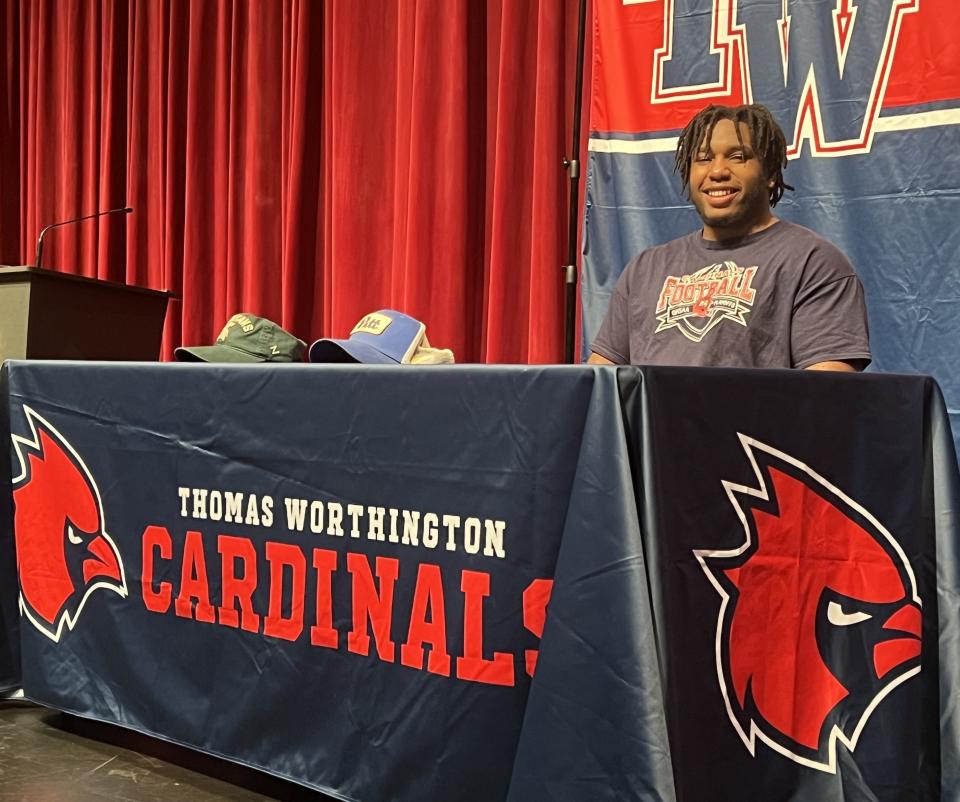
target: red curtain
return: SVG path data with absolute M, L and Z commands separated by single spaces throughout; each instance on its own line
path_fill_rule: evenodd
M 135 212 L 59 229 L 47 235 L 43 263 L 57 269 L 172 291 L 177 296 L 168 313 L 162 354 L 168 359 L 177 344 L 210 343 L 228 316 L 242 310 L 269 317 L 304 339 L 346 335 L 363 313 L 389 306 L 426 321 L 431 344 L 453 348 L 460 362 L 551 362 L 562 358 L 563 301 L 560 265 L 566 260 L 567 180 L 560 158 L 569 154 L 577 22 L 577 0 L 388 0 L 367 3 L 348 0 L 150 0 L 0 0 L 0 152 L 4 182 L 0 208 L 0 262 L 32 263 L 37 232 L 46 223 L 128 204 Z

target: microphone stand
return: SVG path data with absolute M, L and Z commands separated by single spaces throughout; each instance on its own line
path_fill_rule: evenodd
M 117 213 L 129 214 L 133 211 L 132 207 L 123 207 L 99 212 L 68 220 L 50 224 L 45 227 L 40 231 L 37 242 L 34 268 L 41 268 L 41 262 L 44 236 L 48 230 L 61 226 L 75 223 L 106 215 Z

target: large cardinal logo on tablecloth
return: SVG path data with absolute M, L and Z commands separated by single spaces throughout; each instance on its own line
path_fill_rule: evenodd
M 757 739 L 800 764 L 828 772 L 836 771 L 836 745 L 839 740 L 852 752 L 868 718 L 894 688 L 920 671 L 921 606 L 913 571 L 900 545 L 872 514 L 801 461 L 746 436 L 739 435 L 757 477 L 757 488 L 722 482 L 744 529 L 745 543 L 730 551 L 698 550 L 694 553 L 722 600 L 716 637 L 716 666 L 730 722 L 753 755 Z
M 105 530 L 103 508 L 99 490 L 90 472 L 77 452 L 58 430 L 27 405 L 23 409 L 31 437 L 13 435 L 12 439 L 20 470 L 13 480 L 14 523 L 20 591 L 20 611 L 41 632 L 55 642 L 59 641 L 65 628 L 73 628 L 88 598 L 98 589 L 112 590 L 122 596 L 127 595 L 123 565 L 115 544 Z

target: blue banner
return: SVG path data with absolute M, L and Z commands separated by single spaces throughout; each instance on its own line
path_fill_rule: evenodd
M 875 371 L 933 374 L 943 388 L 954 430 L 960 433 L 960 371 L 956 369 L 955 348 L 960 339 L 960 317 L 955 311 L 960 283 L 960 59 L 948 22 L 957 18 L 950 0 L 889 0 L 867 3 L 850 0 L 816 0 L 812 2 L 744 0 L 650 2 L 646 0 L 595 0 L 590 151 L 584 225 L 583 312 L 584 356 L 603 319 L 614 284 L 628 261 L 643 249 L 697 229 L 701 224 L 672 170 L 677 133 L 706 104 L 762 103 L 770 109 L 786 133 L 789 162 L 784 179 L 794 187 L 775 208 L 775 214 L 813 229 L 842 248 L 856 268 L 866 289 Z

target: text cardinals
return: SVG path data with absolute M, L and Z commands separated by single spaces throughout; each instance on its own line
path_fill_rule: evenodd
M 448 568 L 427 562 L 416 564 L 395 557 L 321 548 L 308 549 L 292 543 L 272 541 L 256 544 L 250 538 L 228 533 L 216 534 L 216 567 L 207 567 L 214 540 L 193 529 L 176 536 L 162 525 L 148 525 L 142 535 L 142 597 L 148 611 L 234 628 L 286 641 L 307 641 L 316 648 L 338 649 L 364 656 L 374 653 L 379 660 L 458 679 L 504 686 L 516 685 L 520 656 L 523 670 L 532 677 L 536 662 L 536 648 L 524 649 L 521 655 L 498 651 L 485 643 L 485 608 L 493 605 L 490 573 L 462 568 L 455 579 Z M 552 580 L 536 578 L 526 586 L 518 600 L 506 600 L 508 610 L 522 609 L 522 622 L 533 648 L 542 633 Z M 496 620 L 503 621 L 504 602 L 500 600 Z M 452 655 L 450 645 L 455 645 L 459 653 Z M 215 599 L 210 590 L 219 588 Z

